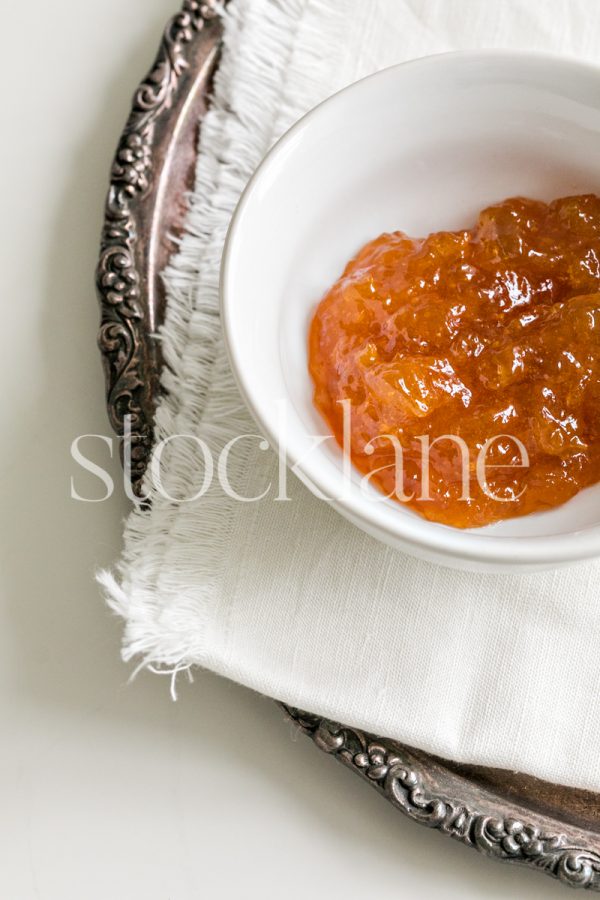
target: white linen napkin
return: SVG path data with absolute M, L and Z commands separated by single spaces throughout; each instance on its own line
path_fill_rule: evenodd
M 130 514 L 117 578 L 103 574 L 110 602 L 126 621 L 123 657 L 176 670 L 193 665 L 208 668 L 284 702 L 460 761 L 521 770 L 555 782 L 600 790 L 600 713 L 596 708 L 600 679 L 597 644 L 600 637 L 599 564 L 529 576 L 491 576 L 460 573 L 420 562 L 387 548 L 355 529 L 290 476 L 290 502 L 237 502 L 226 496 L 216 481 L 197 502 L 171 502 L 146 479 L 153 505 Z M 487 46 L 546 49 L 600 59 L 600 4 L 591 0 L 353 0 L 233 0 L 226 15 L 225 51 L 217 80 L 213 107 L 203 124 L 195 190 L 181 247 L 166 274 L 168 305 L 163 336 L 166 396 L 157 411 L 157 440 L 185 434 L 203 439 L 216 455 L 233 436 L 257 431 L 236 392 L 224 352 L 218 317 L 218 272 L 225 231 L 241 190 L 271 144 L 300 114 L 340 87 L 383 66 L 438 51 Z M 162 488 L 174 497 L 192 496 L 204 477 L 202 458 L 194 439 L 175 438 L 166 445 L 162 459 Z M 248 497 L 260 494 L 277 476 L 277 457 L 251 439 L 234 446 L 229 469 L 236 490 Z

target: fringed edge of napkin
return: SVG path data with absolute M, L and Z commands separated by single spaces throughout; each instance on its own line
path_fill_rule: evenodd
M 232 437 L 248 431 L 249 415 L 244 405 L 230 409 L 232 396 L 238 397 L 232 374 L 223 358 L 219 309 L 219 276 L 222 248 L 231 215 L 254 169 L 284 130 L 306 112 L 307 97 L 318 103 L 335 59 L 344 4 L 335 10 L 318 0 L 232 0 L 225 12 L 224 52 L 215 79 L 211 107 L 202 122 L 194 187 L 179 248 L 163 274 L 166 291 L 165 321 L 159 332 L 164 362 L 161 378 L 163 393 L 155 414 L 154 446 L 170 437 L 191 432 L 201 437 L 215 456 Z M 151 507 L 137 506 L 126 521 L 123 554 L 114 574 L 106 570 L 97 574 L 109 607 L 126 622 L 122 654 L 124 660 L 140 659 L 138 669 L 163 665 L 175 673 L 205 658 L 205 634 L 191 634 L 186 626 L 185 599 L 177 595 L 177 620 L 169 614 L 169 599 L 178 588 L 171 546 L 177 539 L 179 504 L 165 501 L 154 488 L 151 470 L 146 473 L 142 493 L 151 498 Z M 199 588 L 194 591 L 194 620 L 206 620 L 222 574 L 235 501 L 216 489 L 201 499 L 202 527 L 193 535 L 201 565 L 195 565 Z M 164 445 L 162 466 L 170 495 L 188 496 L 198 475 L 198 461 L 191 441 L 187 457 L 180 443 L 177 449 L 177 471 L 173 471 L 171 444 Z M 232 462 L 231 480 L 243 476 L 245 456 L 242 450 Z M 287 89 L 289 72 L 297 93 Z M 168 552 L 170 569 L 163 563 Z

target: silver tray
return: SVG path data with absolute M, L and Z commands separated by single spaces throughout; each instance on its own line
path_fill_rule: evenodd
M 186 0 L 181 11 L 168 22 L 154 64 L 134 94 L 128 121 L 119 140 L 111 171 L 96 279 L 101 309 L 99 344 L 105 371 L 108 414 L 113 428 L 122 437 L 126 415 L 132 418 L 132 487 L 138 492 L 151 449 L 153 414 L 159 391 L 160 345 L 151 338 L 164 315 L 164 293 L 160 275 L 174 249 L 170 236 L 181 232 L 186 209 L 185 191 L 192 186 L 199 127 L 210 100 L 212 78 L 219 60 L 222 31 L 215 0 Z M 489 857 L 537 869 L 574 887 L 600 891 L 600 795 L 547 783 L 518 773 L 456 764 L 296 709 L 282 707 L 316 745 L 372 785 L 389 802 L 415 822 L 439 830 Z

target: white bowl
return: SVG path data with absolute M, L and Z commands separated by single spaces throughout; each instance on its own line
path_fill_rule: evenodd
M 227 345 L 240 388 L 260 427 L 274 445 L 279 444 L 315 492 L 322 492 L 344 516 L 374 536 L 411 554 L 448 565 L 490 571 L 525 571 L 548 568 L 600 555 L 600 485 L 589 488 L 558 509 L 465 531 L 434 523 L 375 491 L 366 496 L 356 472 L 346 485 L 341 451 L 332 438 L 314 450 L 312 436 L 329 432 L 311 402 L 313 390 L 307 367 L 307 328 L 317 303 L 341 273 L 347 260 L 367 241 L 385 231 L 400 229 L 414 235 L 473 226 L 477 212 L 488 204 L 519 194 L 547 200 L 574 193 L 600 192 L 600 69 L 591 65 L 542 54 L 484 51 L 437 55 L 386 69 L 341 91 L 305 116 L 272 149 L 250 182 L 236 210 L 225 247 L 221 283 L 222 314 Z M 282 426 L 281 402 L 287 403 L 287 424 Z

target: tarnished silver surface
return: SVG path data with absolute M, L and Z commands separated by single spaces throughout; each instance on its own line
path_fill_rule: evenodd
M 185 190 L 192 185 L 199 123 L 207 107 L 213 71 L 217 65 L 222 29 L 215 1 L 185 0 L 182 10 L 168 22 L 155 62 L 133 97 L 131 112 L 117 148 L 111 172 L 96 280 L 101 309 L 99 344 L 105 369 L 108 412 L 112 427 L 122 437 L 126 415 L 132 417 L 132 484 L 137 491 L 150 454 L 154 408 L 159 389 L 160 351 L 152 337 L 164 314 L 164 296 L 160 275 L 174 247 L 168 235 L 180 233 L 185 213 Z M 410 819 L 448 835 L 490 857 L 538 869 L 573 887 L 600 891 L 600 795 L 550 784 L 521 774 L 452 763 L 386 739 L 378 738 L 299 710 L 282 707 L 315 744 L 361 777 Z
M 138 494 L 151 447 L 151 434 L 155 400 L 159 387 L 160 345 L 150 337 L 162 319 L 164 298 L 160 276 L 172 251 L 170 226 L 180 223 L 185 211 L 185 190 L 192 187 L 198 126 L 206 105 L 221 40 L 222 24 L 216 13 L 217 0 L 186 0 L 180 13 L 174 15 L 165 28 L 159 50 L 150 71 L 134 93 L 130 114 L 117 147 L 110 176 L 96 280 L 101 309 L 101 323 L 98 337 L 105 373 L 108 412 L 113 429 L 123 437 L 126 416 L 131 424 L 131 480 L 134 491 Z
M 485 789 L 474 780 L 469 781 L 450 769 L 448 764 L 390 740 L 382 739 L 293 708 L 284 707 L 289 715 L 318 747 L 364 778 L 398 809 L 415 822 L 437 830 L 494 859 L 536 867 L 572 887 L 600 890 L 600 841 L 597 832 L 588 832 L 564 821 L 566 810 L 556 809 L 563 821 L 536 812 L 529 804 L 516 802 Z M 488 771 L 498 787 L 511 778 L 510 773 Z M 562 803 L 569 803 L 570 792 L 563 788 L 554 788 Z M 538 787 L 542 794 L 553 786 L 528 778 L 531 787 Z

